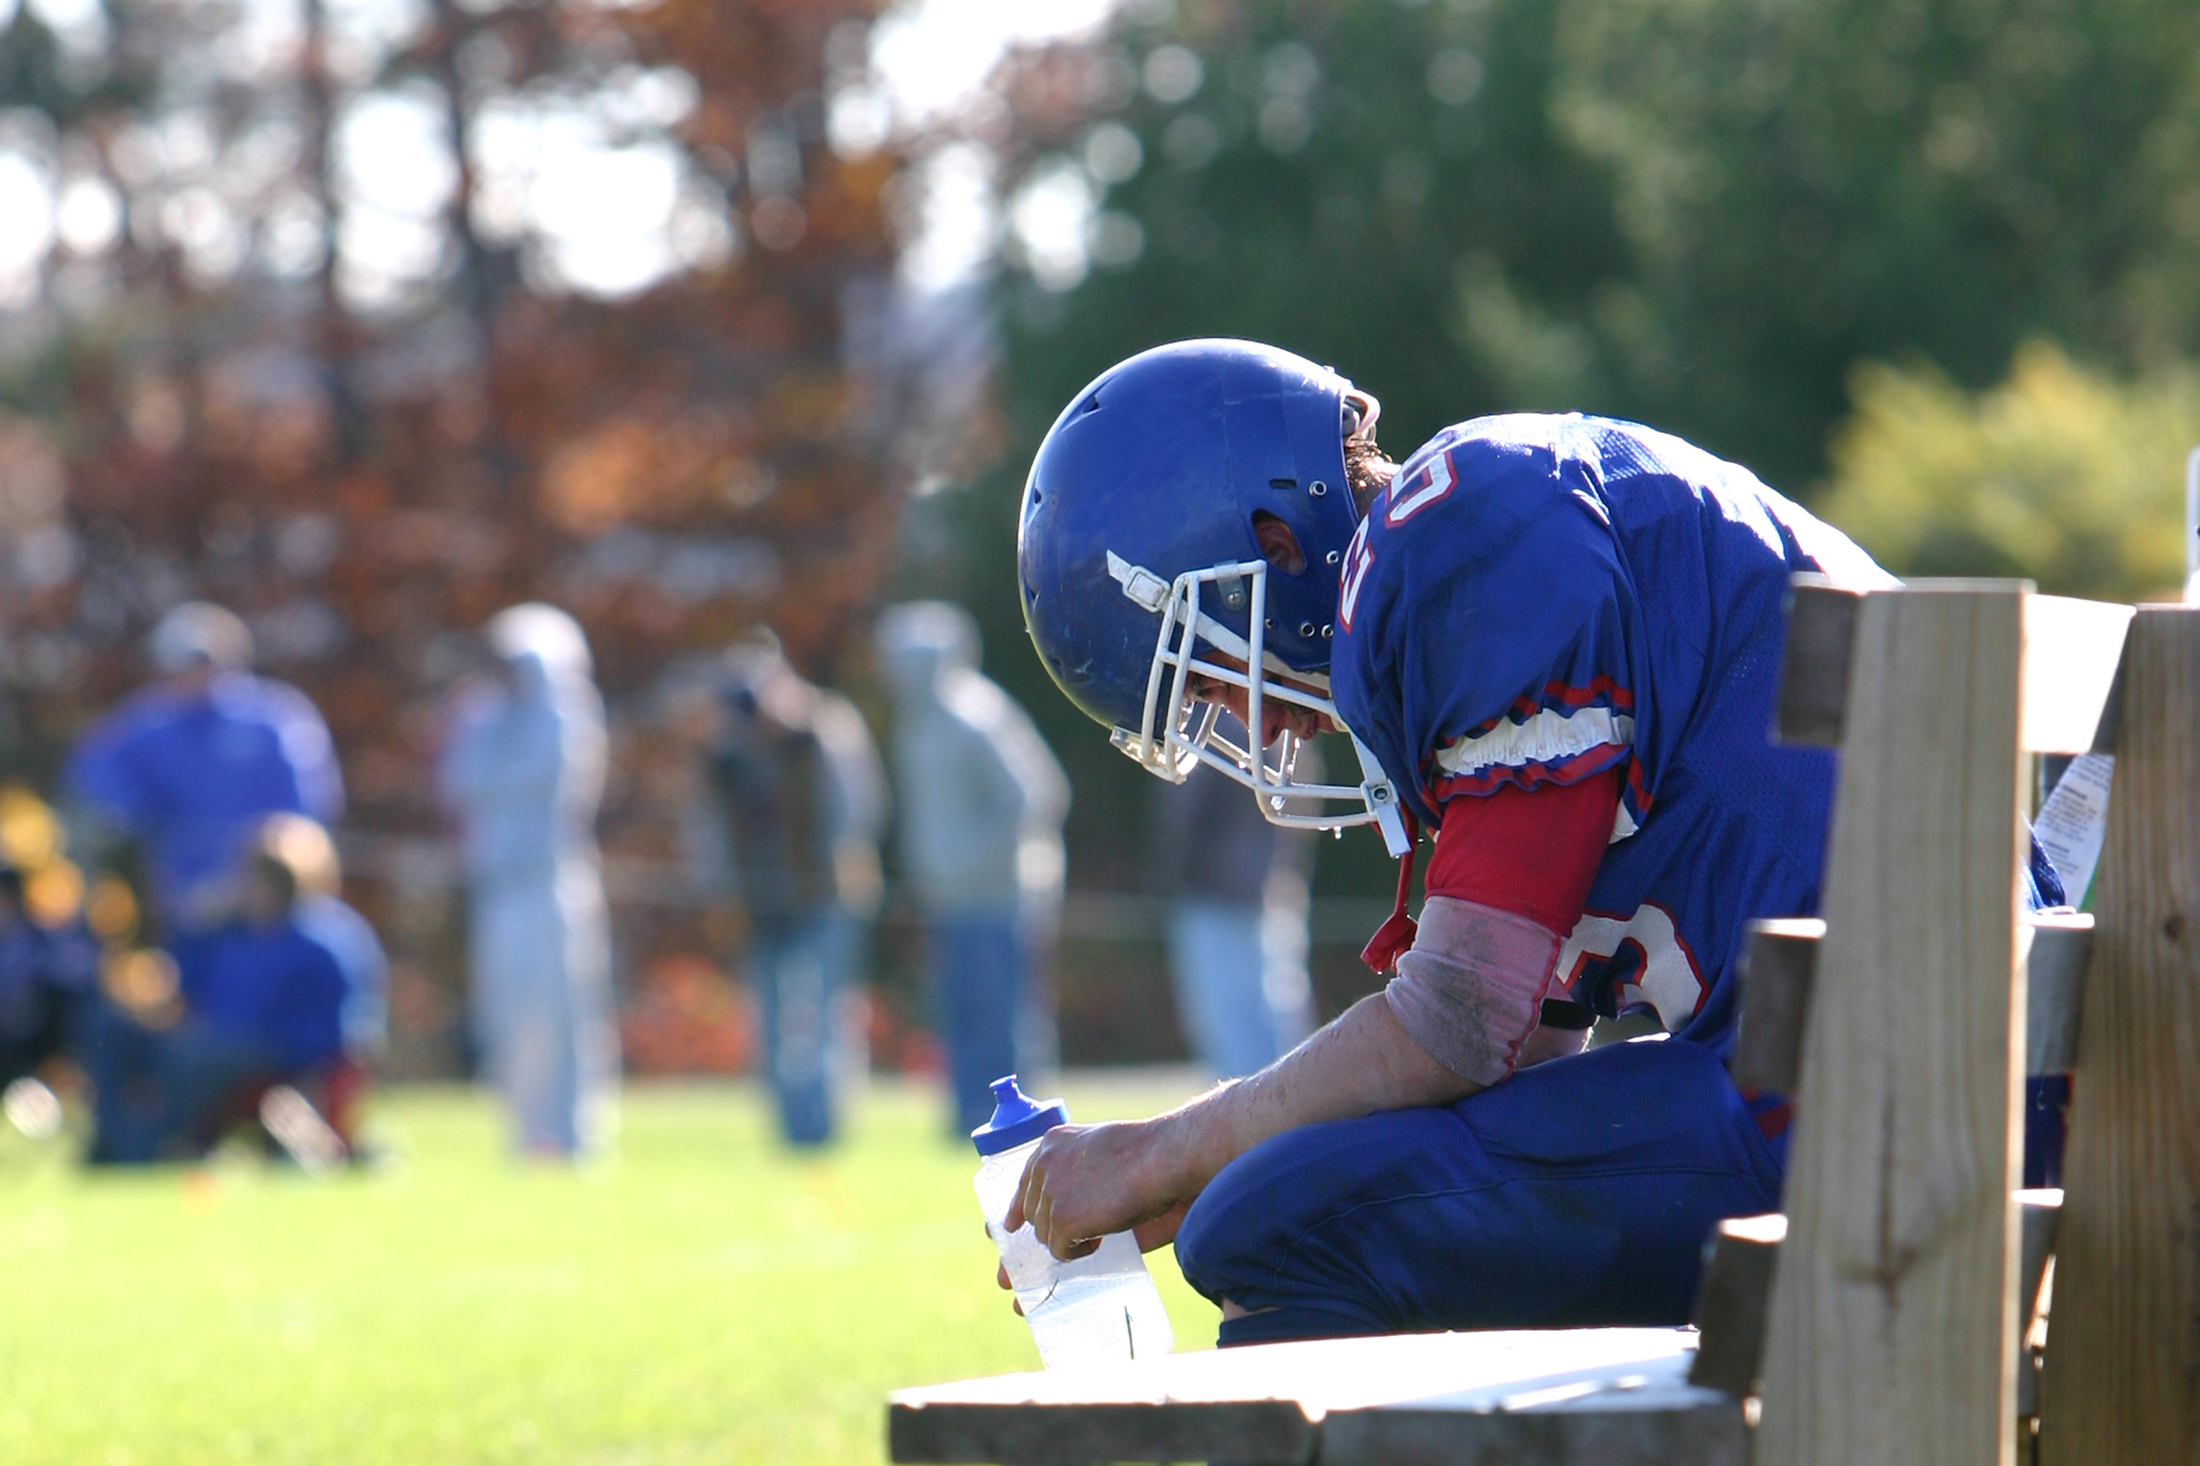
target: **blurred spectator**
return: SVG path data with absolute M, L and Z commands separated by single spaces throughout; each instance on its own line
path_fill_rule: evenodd
M 36 1073 L 53 1058 L 80 1050 L 97 1001 L 100 953 L 96 942 L 79 919 L 51 929 L 34 921 L 25 908 L 23 873 L 13 866 L 0 864 L 0 1088 Z
M 897 702 L 894 742 L 902 864 L 927 923 L 931 984 L 948 1053 L 956 1125 L 966 1130 L 984 1123 L 993 1109 L 989 1081 L 1052 1059 L 1038 1038 L 1051 1018 L 1035 994 L 1034 973 L 1062 895 L 1064 863 L 1061 827 L 1070 799 L 1063 771 L 1021 708 L 978 671 L 978 632 L 968 613 L 948 603 L 924 602 L 891 607 L 881 620 L 877 641 Z
M 296 919 L 299 875 L 275 848 L 261 847 L 247 860 L 234 914 L 207 930 L 170 941 L 182 1010 L 171 1024 L 109 1006 L 103 1010 L 86 1058 L 95 1089 L 96 1132 L 90 1159 L 96 1164 L 138 1164 L 203 1155 L 226 1120 L 270 1084 L 286 1081 L 319 1092 L 330 1066 L 341 1061 L 345 977 L 333 952 L 304 932 Z
M 135 840 L 146 857 L 154 908 L 168 933 L 183 934 L 205 929 L 234 903 L 226 886 L 259 819 L 272 812 L 295 812 L 330 826 L 342 813 L 343 787 L 328 730 L 312 704 L 293 686 L 251 675 L 252 639 L 241 620 L 209 603 L 188 603 L 168 612 L 149 639 L 149 657 L 161 678 L 83 735 L 70 759 L 65 781 L 82 849 L 94 864 L 106 863 L 119 839 Z
M 863 718 L 846 699 L 805 682 L 772 644 L 751 644 L 731 656 L 715 736 L 705 753 L 715 847 L 722 853 L 716 884 L 738 899 L 747 916 L 750 968 L 761 1003 L 765 1061 L 787 1140 L 796 1144 L 821 1144 L 833 1136 L 839 1091 L 862 1043 L 849 1024 L 850 981 L 863 952 L 881 892 L 878 840 L 885 815 L 884 773 Z
M 1160 892 L 1170 901 L 1168 947 L 1179 1018 L 1198 1059 L 1217 1077 L 1253 1074 L 1300 1042 L 1313 1028 L 1308 962 L 1308 879 L 1312 835 L 1271 824 L 1239 783 L 1203 764 L 1181 785 L 1158 785 L 1155 814 Z M 1301 748 L 1299 778 L 1319 781 L 1316 750 L 1311 745 Z M 1242 724 L 1227 736 L 1243 739 Z
M 536 602 L 501 611 L 484 630 L 499 667 L 494 679 L 463 694 L 441 769 L 442 793 L 461 818 L 469 895 L 471 987 L 475 1032 L 486 1070 L 511 1109 L 519 1148 L 533 1157 L 573 1157 L 608 1144 L 615 1116 L 618 1051 L 610 988 L 609 935 L 595 824 L 605 774 L 606 733 L 587 644 L 579 625 L 563 611 Z

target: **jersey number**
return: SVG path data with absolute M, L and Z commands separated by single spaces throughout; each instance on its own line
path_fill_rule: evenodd
M 1416 514 L 1447 496 L 1455 485 L 1455 476 L 1448 452 L 1434 455 L 1410 477 L 1402 479 L 1391 489 L 1391 504 L 1384 517 L 1387 526 L 1395 527 L 1403 524 Z
M 1347 550 L 1340 579 L 1339 623 L 1342 631 L 1351 632 L 1358 597 L 1364 585 L 1372 560 L 1372 551 L 1368 543 L 1369 520 L 1362 520 Z
M 1645 903 L 1628 919 L 1591 912 L 1583 915 L 1562 947 L 1557 964 L 1561 984 L 1571 988 L 1589 964 L 1607 962 L 1632 945 L 1640 956 L 1640 967 L 1629 987 L 1638 990 L 1632 994 L 1622 991 L 1622 1002 L 1645 1000 L 1655 1007 L 1666 1029 L 1676 1030 L 1697 1012 L 1707 989 L 1692 954 L 1678 935 L 1671 913 L 1657 903 Z
M 1448 453 L 1437 453 L 1411 475 L 1396 482 L 1390 490 L 1390 505 L 1383 517 L 1386 528 L 1402 525 L 1416 514 L 1447 496 L 1457 481 Z M 1346 632 L 1351 632 L 1358 597 L 1372 562 L 1372 550 L 1368 542 L 1369 521 L 1362 521 L 1347 551 L 1340 578 L 1339 627 Z

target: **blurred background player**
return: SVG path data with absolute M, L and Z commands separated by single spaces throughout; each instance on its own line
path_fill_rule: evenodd
M 555 607 L 530 602 L 498 613 L 484 629 L 497 671 L 463 693 L 441 768 L 442 792 L 461 822 L 468 898 L 470 979 L 474 1032 L 485 1071 L 508 1103 L 518 1148 L 529 1156 L 571 1159 L 606 1145 L 615 1114 L 618 1049 L 611 1013 L 609 934 L 595 826 L 607 759 L 604 720 L 587 644 L 577 622 Z
M 1059 910 L 1065 866 L 1061 829 L 1070 802 L 1066 777 L 1023 710 L 980 671 L 978 630 L 967 612 L 945 602 L 914 602 L 890 608 L 880 620 L 877 645 L 896 703 L 893 743 L 902 865 L 925 921 L 931 990 L 948 1056 L 954 1123 L 964 1133 L 986 1122 L 995 1106 L 988 1083 L 1010 1072 L 1026 1073 L 1053 1060 L 1051 1007 L 1036 989 L 1043 947 Z
M 354 1106 L 387 1042 L 389 963 L 380 939 L 367 919 L 342 899 L 342 869 L 334 843 L 321 826 L 300 816 L 273 815 L 260 828 L 257 848 L 274 853 L 295 876 L 298 890 L 291 917 L 301 932 L 331 951 L 344 977 L 344 997 L 341 1012 L 342 1062 L 331 1067 L 319 1092 L 310 1096 L 348 1149 L 356 1149 Z
M 1239 784 L 1204 766 L 1179 785 L 1159 784 L 1154 803 L 1157 890 L 1169 901 L 1168 948 L 1173 989 L 1182 1030 L 1202 1065 L 1219 1078 L 1253 1074 L 1292 1048 L 1312 1031 L 1314 1014 L 1308 972 L 1311 833 L 1281 828 L 1264 818 Z M 1313 749 L 1302 755 L 1301 776 L 1316 778 Z
M 169 940 L 181 1010 L 149 1015 L 105 1007 L 88 1058 L 97 1102 L 91 1160 L 96 1164 L 138 1164 L 203 1155 L 228 1120 L 245 1118 L 261 1090 L 285 1082 L 305 1092 L 325 1093 L 329 1068 L 344 1061 L 345 974 L 333 951 L 302 929 L 297 915 L 301 876 L 274 843 L 262 843 L 245 861 L 232 913 L 206 929 Z
M 296 813 L 331 827 L 343 812 L 343 784 L 328 730 L 312 703 L 293 686 L 251 675 L 252 639 L 242 620 L 220 606 L 194 601 L 168 611 L 149 638 L 148 656 L 159 678 L 83 735 L 71 754 L 64 781 L 75 833 L 72 843 L 94 865 L 112 863 L 122 842 L 135 842 L 143 856 L 154 911 L 167 932 L 186 933 L 206 928 L 232 906 L 233 893 L 225 887 L 261 818 L 275 812 Z
M 746 916 L 749 969 L 761 1007 L 765 1065 L 788 1143 L 822 1145 L 834 1135 L 841 1093 L 862 1052 L 862 1038 L 850 1024 L 853 985 L 882 892 L 878 843 L 886 812 L 884 772 L 863 718 L 846 699 L 808 683 L 784 660 L 775 641 L 757 640 L 730 653 L 710 740 L 702 752 L 711 813 L 705 845 L 717 878 L 705 883 L 737 899 Z
M 34 920 L 26 909 L 24 875 L 14 866 L 0 863 L 0 1091 L 20 1079 L 35 1078 L 52 1060 L 81 1052 L 98 998 L 99 946 L 79 918 L 51 928 Z

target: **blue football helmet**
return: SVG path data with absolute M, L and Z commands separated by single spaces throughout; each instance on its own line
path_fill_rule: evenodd
M 1299 740 L 1287 731 L 1271 750 L 1237 744 L 1222 734 L 1218 707 L 1193 700 L 1193 676 L 1245 689 L 1248 728 L 1263 728 L 1263 704 L 1275 699 L 1337 719 L 1326 677 L 1338 605 L 1340 565 L 1359 523 L 1345 471 L 1345 438 L 1370 429 L 1380 408 L 1341 375 L 1280 349 L 1246 341 L 1210 339 L 1174 343 L 1136 355 L 1101 375 L 1067 405 L 1040 446 L 1024 489 L 1018 526 L 1018 578 L 1027 628 L 1049 674 L 1075 705 L 1112 730 L 1111 741 L 1149 772 L 1178 783 L 1203 761 L 1252 789 L 1264 815 L 1277 824 L 1333 830 L 1375 821 L 1395 855 L 1407 847 L 1394 789 L 1355 735 L 1363 778 L 1358 786 L 1293 782 Z M 1299 552 L 1280 567 L 1262 553 L 1260 520 L 1281 521 Z

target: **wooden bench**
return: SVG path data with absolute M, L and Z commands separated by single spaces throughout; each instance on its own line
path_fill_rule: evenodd
M 2020 582 L 1926 582 L 1865 596 L 1800 582 L 1793 602 L 1779 736 L 1840 747 L 1842 763 L 1820 920 L 1766 924 L 1752 935 L 1735 1060 L 1738 1080 L 1798 1097 L 1783 1217 L 1727 1223 L 1711 1244 L 1697 1331 L 1612 1329 L 1405 1336 L 1196 1353 L 1077 1375 L 1020 1374 L 898 1392 L 888 1402 L 888 1441 L 894 1461 L 1090 1462 L 1128 1460 L 1491 1462 L 2009 1463 L 2035 1449 L 2052 1466 L 2200 1461 L 2200 1104 L 2200 653 L 2200 609 L 2115 607 L 2034 595 Z M 2101 749 L 2119 758 L 2095 920 L 2019 921 L 2026 755 Z M 2076 1084 L 2063 1199 L 2018 1195 L 2023 1075 L 2072 1065 Z M 2032 1391 L 2051 1244 L 2054 1342 Z
M 1745 1466 L 1748 1440 L 1741 1400 L 1688 1382 L 1696 1335 L 1686 1329 L 1592 1329 L 1414 1335 L 1267 1345 L 1188 1353 L 1116 1369 L 1077 1374 L 1021 1374 L 895 1393 L 889 1405 L 889 1447 L 895 1461 L 1054 1463 L 1196 1460 L 1333 1466 L 1530 1460 L 1622 1466 L 1681 1461 L 1707 1466 Z

